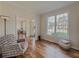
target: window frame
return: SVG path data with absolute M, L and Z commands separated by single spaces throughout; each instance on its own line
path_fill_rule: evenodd
M 57 17 L 53 16 L 48 16 L 47 19 L 46 23 L 47 27 L 46 34 L 47 32 L 47 35 L 51 35 L 52 34 L 48 34 L 48 19 L 50 17 L 54 17 L 54 19 Z M 56 32 L 55 29 L 54 27 L 54 32 L 53 34 Z M 55 27 L 57 25 L 53 26 Z M 56 23 L 56 20 L 55 21 Z
M 67 28 L 67 37 L 68 35 L 67 39 L 69 39 L 69 13 L 65 12 L 66 13 L 61 13 L 61 14 L 54 15 L 55 19 L 55 23 L 54 28 L 55 26 L 54 30 L 54 34 L 56 34 L 57 28 L 56 29 L 57 25 L 57 15 L 62 15 L 63 14 L 64 17 L 64 14 L 67 14 L 68 21 Z M 48 21 L 49 19 L 48 18 L 53 16 L 48 16 L 47 19 L 47 31 L 46 29 L 47 33 L 46 31 L 47 35 L 49 35 L 48 32 Z M 50 35 L 52 35 L 51 33 Z M 56 35 L 55 37 L 57 37 Z M 61 38 L 62 38 L 62 37 L 61 36 Z

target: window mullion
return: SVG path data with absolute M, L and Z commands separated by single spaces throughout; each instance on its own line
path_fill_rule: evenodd
M 56 15 L 55 17 L 55 30 L 54 28 L 56 34 Z

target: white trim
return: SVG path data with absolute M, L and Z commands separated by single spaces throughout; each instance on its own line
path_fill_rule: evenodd
M 77 47 L 71 46 L 72 49 L 79 50 L 79 48 Z

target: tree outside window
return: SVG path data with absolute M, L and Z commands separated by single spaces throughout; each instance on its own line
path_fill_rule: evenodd
M 63 13 L 65 14 L 62 14 L 54 16 L 48 17 L 48 21 L 47 24 L 48 22 L 47 27 L 48 25 L 47 30 L 47 34 L 52 35 L 54 35 L 61 38 L 68 38 L 68 13 Z

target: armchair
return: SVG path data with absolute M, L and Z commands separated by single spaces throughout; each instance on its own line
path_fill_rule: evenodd
M 2 54 L 2 57 L 12 57 L 16 56 L 21 55 L 25 52 L 28 47 L 28 43 L 26 41 L 19 43 L 17 43 L 17 39 L 16 38 L 13 34 L 9 34 L 9 35 L 4 36 L 0 38 L 0 46 L 1 50 L 0 48 L 0 54 Z M 26 43 L 26 47 L 25 45 Z M 22 47 L 23 47 L 23 48 L 22 49 Z

